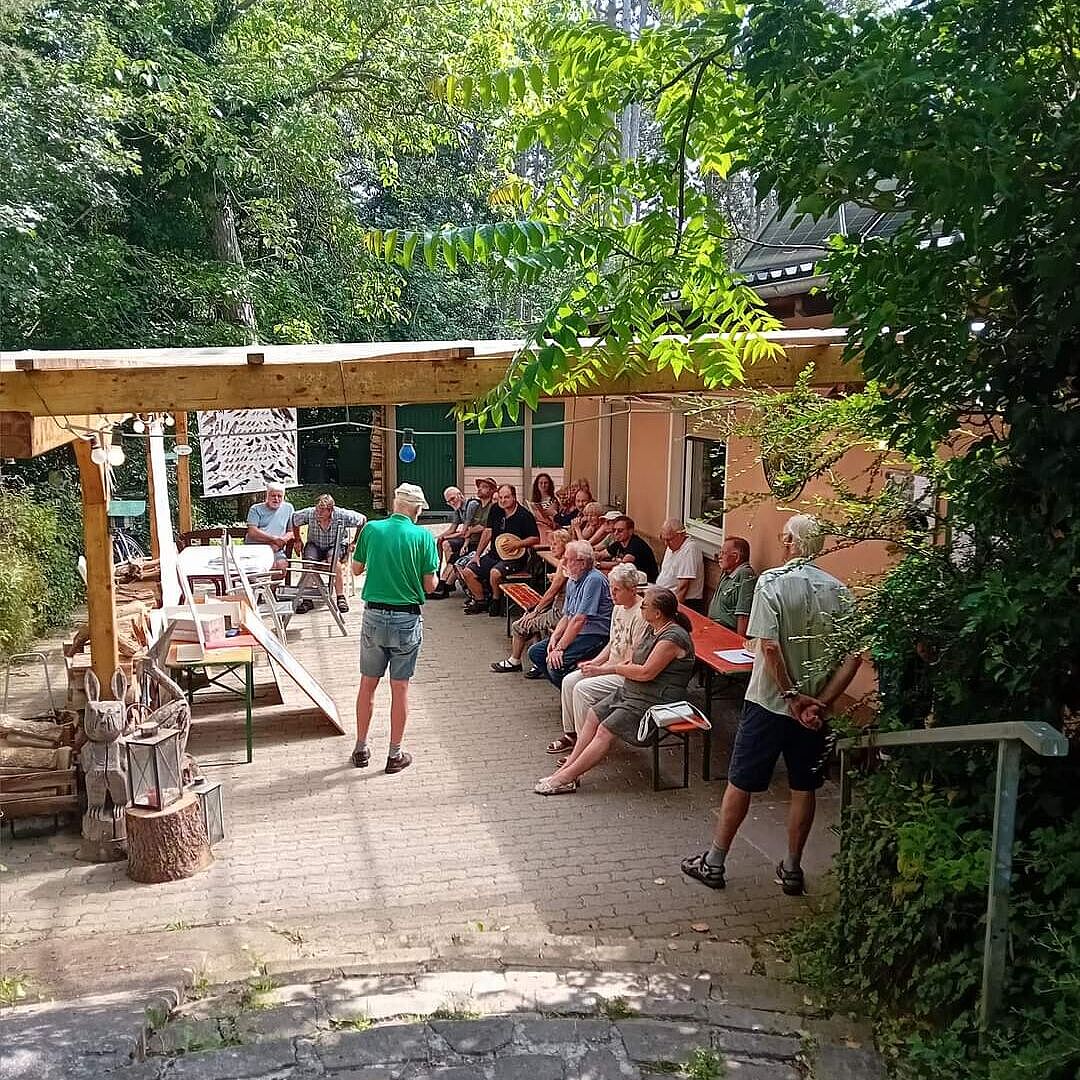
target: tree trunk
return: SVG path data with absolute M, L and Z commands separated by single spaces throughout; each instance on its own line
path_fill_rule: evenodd
M 214 256 L 217 260 L 243 269 L 245 265 L 239 243 L 232 200 L 227 190 L 220 189 L 212 174 L 202 197 L 202 203 L 207 216 Z M 246 329 L 249 342 L 254 343 L 258 342 L 258 331 L 253 304 L 249 296 L 243 295 L 230 300 L 223 300 L 221 305 L 229 321 Z
M 133 880 L 145 883 L 157 883 L 188 878 L 209 866 L 212 860 L 199 800 L 194 793 L 188 792 L 177 802 L 160 811 L 141 810 L 129 807 L 126 812 L 128 859 L 128 876 Z

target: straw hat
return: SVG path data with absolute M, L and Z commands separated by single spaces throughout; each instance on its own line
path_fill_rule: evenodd
M 502 560 L 514 560 L 521 557 L 524 552 L 524 545 L 522 539 L 511 533 L 502 533 L 496 537 L 494 544 L 497 553 Z

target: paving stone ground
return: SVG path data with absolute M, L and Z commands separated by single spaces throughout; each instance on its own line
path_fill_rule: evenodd
M 208 871 L 186 881 L 150 886 L 131 883 L 122 864 L 91 865 L 75 861 L 76 833 L 10 837 L 5 827 L 0 845 L 0 932 L 9 964 L 14 959 L 46 991 L 69 997 L 88 978 L 103 989 L 102 972 L 146 966 L 148 956 L 173 958 L 201 948 L 201 964 L 246 942 L 270 957 L 338 955 L 379 934 L 406 944 L 411 937 L 474 931 L 598 936 L 603 939 L 694 937 L 691 923 L 709 927 L 703 934 L 725 941 L 759 939 L 799 920 L 825 888 L 822 878 L 834 851 L 835 788 L 827 784 L 806 863 L 811 899 L 786 899 L 773 882 L 773 866 L 784 850 L 784 781 L 756 802 L 729 858 L 728 890 L 712 893 L 681 878 L 679 858 L 706 846 L 723 783 L 703 783 L 696 747 L 690 789 L 652 793 L 649 753 L 621 747 L 570 796 L 541 798 L 531 786 L 553 766 L 543 747 L 559 732 L 557 696 L 550 684 L 490 672 L 488 664 L 506 654 L 505 621 L 463 615 L 458 601 L 427 606 L 425 641 L 415 681 L 406 744 L 416 763 L 401 775 L 387 777 L 380 768 L 386 749 L 388 690 L 380 690 L 374 727 L 374 769 L 350 768 L 351 735 L 337 737 L 286 681 L 283 704 L 256 709 L 254 763 L 206 770 L 225 785 L 227 836 Z M 290 644 L 337 701 L 346 728 L 352 726 L 360 616 L 356 600 L 343 638 L 324 611 L 297 618 L 291 626 Z M 198 706 L 189 750 L 204 761 L 243 756 L 242 713 L 230 705 Z M 10 711 L 24 716 L 43 709 L 41 691 L 28 676 L 13 679 Z M 722 775 L 735 719 L 733 704 L 717 708 L 716 773 Z M 57 641 L 47 643 L 56 685 L 63 683 Z M 674 755 L 665 761 L 670 776 L 679 768 Z

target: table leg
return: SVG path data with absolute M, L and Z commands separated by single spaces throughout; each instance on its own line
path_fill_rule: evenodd
M 253 696 L 254 692 L 253 661 L 250 661 L 244 665 L 245 671 L 245 715 L 246 735 L 247 763 L 251 763 L 253 759 Z

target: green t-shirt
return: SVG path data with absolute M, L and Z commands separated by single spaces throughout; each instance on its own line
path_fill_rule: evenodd
M 435 542 L 431 534 L 401 514 L 393 514 L 386 519 L 369 521 L 359 535 L 354 552 L 354 560 L 366 567 L 366 575 L 362 593 L 362 600 L 388 604 L 424 604 L 423 576 L 437 572 L 439 559 Z
M 732 630 L 736 629 L 737 617 L 741 615 L 750 615 L 757 577 L 750 563 L 742 563 L 730 574 L 722 574 L 711 601 L 708 611 L 709 618 Z

